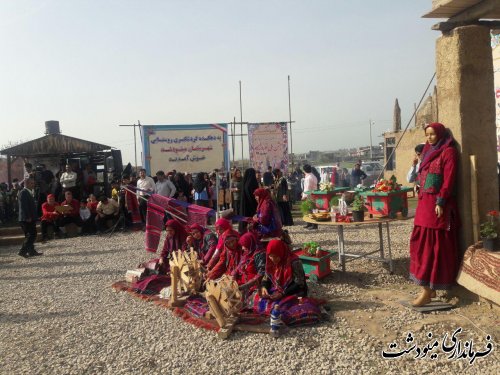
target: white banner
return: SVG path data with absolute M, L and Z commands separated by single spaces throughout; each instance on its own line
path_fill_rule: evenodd
M 215 169 L 224 170 L 228 169 L 227 124 L 198 124 L 196 125 L 146 125 L 141 127 L 143 138 L 143 165 L 149 175 L 154 175 L 158 170 L 162 170 L 166 173 L 174 169 L 179 172 L 195 173 L 200 172 L 210 172 Z

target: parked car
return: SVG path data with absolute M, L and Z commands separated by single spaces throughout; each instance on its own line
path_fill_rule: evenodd
M 376 180 L 383 177 L 384 176 L 379 176 L 382 174 L 383 170 L 383 165 L 378 162 L 363 162 L 361 168 L 366 174 L 367 178 L 363 181 L 363 185 L 366 186 L 370 186 L 374 184 Z

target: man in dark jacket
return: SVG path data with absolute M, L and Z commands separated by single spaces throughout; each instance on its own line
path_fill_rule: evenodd
M 268 166 L 268 170 L 263 175 L 263 182 L 264 186 L 268 187 L 272 187 L 272 186 L 274 182 L 274 177 L 272 171 L 272 167 L 270 166 Z
M 358 163 L 356 163 L 351 173 L 350 184 L 351 187 L 356 187 L 357 185 L 362 183 L 362 179 L 363 181 L 367 176 L 364 171 L 360 169 L 361 165 Z
M 19 214 L 18 219 L 25 235 L 25 239 L 21 248 L 18 254 L 19 255 L 26 258 L 33 256 L 43 255 L 37 252 L 34 247 L 34 243 L 37 235 L 36 226 L 36 205 L 33 193 L 35 183 L 34 178 L 30 177 L 25 180 L 24 188 L 20 191 L 18 196 Z

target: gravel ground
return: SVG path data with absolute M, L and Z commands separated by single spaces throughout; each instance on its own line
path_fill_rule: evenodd
M 402 307 L 397 300 L 410 299 L 417 288 L 407 280 L 408 242 L 413 222 L 409 220 L 391 224 L 392 248 L 396 266 L 395 274 L 390 275 L 386 265 L 368 260 L 358 260 L 348 264 L 346 273 L 339 272 L 337 261 L 332 262 L 334 273 L 318 284 L 310 284 L 311 295 L 328 300 L 332 310 L 332 321 L 309 327 L 293 329 L 277 340 L 268 335 L 235 331 L 228 340 L 222 341 L 212 332 L 195 328 L 172 315 L 170 311 L 112 290 L 111 283 L 124 278 L 125 272 L 150 257 L 143 249 L 143 232 L 118 233 L 110 237 L 85 237 L 52 241 L 37 246 L 44 256 L 26 260 L 16 255 L 17 247 L 0 247 L 0 278 L 2 289 L 0 296 L 0 374 L 219 374 L 294 374 L 299 373 L 322 374 L 429 374 L 462 372 L 489 374 L 500 373 L 496 344 L 498 336 L 498 309 L 487 303 L 453 299 L 458 307 L 451 311 L 424 315 Z M 432 352 L 438 354 L 438 359 L 414 359 L 414 352 L 394 360 L 384 359 L 381 354 L 393 341 L 401 348 L 408 348 L 405 339 L 408 332 L 413 332 L 417 345 L 422 347 L 431 341 L 426 336 L 430 332 L 439 340 L 446 332 L 450 336 L 458 326 L 464 331 L 457 337 L 463 341 L 474 339 L 474 349 L 482 351 L 486 344 L 486 333 L 491 334 L 495 348 L 489 356 L 477 359 L 471 366 L 466 359 L 451 360 L 438 348 Z M 296 220 L 297 225 L 290 229 L 294 243 L 299 244 L 307 240 L 316 240 L 325 248 L 336 248 L 336 235 L 331 229 L 321 228 L 316 232 L 302 229 L 302 221 Z M 345 232 L 348 249 L 358 251 L 373 247 L 379 241 L 376 228 L 352 229 Z

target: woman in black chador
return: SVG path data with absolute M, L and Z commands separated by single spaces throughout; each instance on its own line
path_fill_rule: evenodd
M 257 204 L 254 196 L 254 192 L 259 186 L 256 176 L 256 172 L 254 168 L 249 168 L 245 170 L 245 171 L 242 183 L 242 187 L 240 209 L 240 215 L 245 217 L 252 218 L 256 214 Z M 242 233 L 246 232 L 247 224 L 246 222 L 239 222 L 239 232 Z

